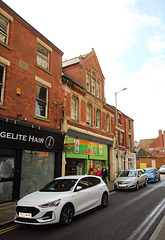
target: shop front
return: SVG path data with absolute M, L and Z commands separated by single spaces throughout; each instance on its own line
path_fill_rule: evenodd
M 32 192 L 40 189 L 44 185 L 53 179 L 54 177 L 61 176 L 61 166 L 64 136 L 58 132 L 52 131 L 48 129 L 28 124 L 23 124 L 13 120 L 4 119 L 0 121 L 0 203 L 17 200 L 22 197 Z
M 86 174 L 95 175 L 98 167 L 101 171 L 103 165 L 105 165 L 107 169 L 108 167 L 108 147 L 107 145 L 89 141 L 73 138 L 68 137 L 64 146 L 65 156 L 66 160 L 65 171 L 65 175 L 79 175 Z

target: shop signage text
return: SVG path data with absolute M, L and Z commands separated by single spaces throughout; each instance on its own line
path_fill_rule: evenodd
M 44 138 L 42 138 L 30 135 L 17 134 L 9 132 L 5 132 L 4 131 L 0 132 L 0 137 L 3 138 L 14 140 L 23 141 L 27 142 L 28 140 L 28 142 L 39 143 L 43 144 L 44 142 Z

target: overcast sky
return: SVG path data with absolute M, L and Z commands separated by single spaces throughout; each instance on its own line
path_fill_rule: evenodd
M 134 140 L 157 138 L 159 129 L 165 130 L 165 98 L 164 94 L 165 90 L 165 0 L 46 0 L 2 0 L 7 4 L 22 17 L 62 51 L 64 52 L 63 60 L 75 57 L 89 52 L 94 48 L 105 78 L 105 95 L 107 103 L 115 106 L 115 93 L 126 87 L 128 89 L 117 94 L 117 108 L 134 120 Z

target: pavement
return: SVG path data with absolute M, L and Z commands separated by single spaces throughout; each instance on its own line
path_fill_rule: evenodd
M 16 202 L 7 202 L 9 203 L 4 203 L 0 204 L 0 226 L 2 226 L 8 223 L 14 222 L 13 221 L 15 213 L 15 210 Z M 165 240 L 165 216 L 164 216 L 158 225 L 154 232 L 149 240 Z M 113 182 L 109 182 L 108 184 L 109 192 L 115 191 L 114 190 L 114 186 Z

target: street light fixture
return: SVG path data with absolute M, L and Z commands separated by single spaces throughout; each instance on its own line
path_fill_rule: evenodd
M 120 172 L 119 171 L 119 160 L 118 156 L 119 152 L 118 137 L 118 123 L 117 108 L 117 94 L 127 89 L 128 88 L 123 88 L 123 89 L 115 93 L 115 104 L 116 118 L 116 151 L 117 149 L 116 156 L 117 168 L 118 174 L 118 176 Z

